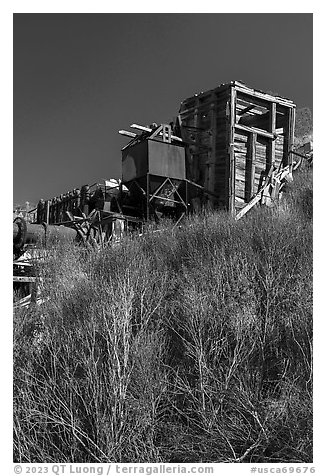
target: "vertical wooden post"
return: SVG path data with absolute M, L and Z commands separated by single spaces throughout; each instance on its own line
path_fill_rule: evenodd
M 283 158 L 283 166 L 292 165 L 292 161 L 293 159 L 292 154 L 289 153 L 293 146 L 294 141 L 295 119 L 295 108 L 289 108 L 286 115 L 286 124 L 284 128 L 284 135 Z
M 214 104 L 214 99 L 212 99 L 213 106 L 211 106 L 210 112 L 211 138 L 210 149 L 208 153 L 207 161 L 209 165 L 208 174 L 209 174 L 208 179 L 208 190 L 212 192 L 212 193 L 216 193 L 215 187 L 216 183 L 216 163 L 217 159 L 216 152 L 216 144 L 217 126 L 216 121 L 217 123 L 216 110 Z M 214 204 L 213 195 L 208 199 Z
M 294 146 L 295 133 L 296 117 L 296 108 L 294 107 L 293 106 L 291 114 L 292 118 L 292 123 L 290 141 L 290 148 L 291 150 Z M 293 157 L 292 153 L 290 157 L 291 165 L 292 166 L 293 164 Z
M 49 224 L 49 220 L 50 208 L 50 200 L 47 200 L 46 203 L 46 224 Z
M 246 170 L 245 193 L 245 202 L 249 202 L 252 197 L 254 191 L 255 175 L 255 167 L 256 149 L 257 133 L 250 133 L 248 139 L 248 144 L 247 163 Z
M 296 111 L 295 108 L 291 108 L 290 112 L 289 113 L 289 134 L 288 147 L 288 151 L 292 150 L 294 143 L 295 122 L 295 115 Z M 293 154 L 289 153 L 288 154 L 288 163 L 291 167 L 293 163 Z
M 229 162 L 228 185 L 228 210 L 233 216 L 235 211 L 235 167 L 234 144 L 234 128 L 235 120 L 236 98 L 236 93 L 235 89 L 231 84 L 230 91 L 230 103 L 229 126 L 229 141 L 228 145 L 229 149 Z
M 272 165 L 274 164 L 275 160 L 275 139 L 268 139 L 267 151 L 266 164 L 266 170 L 269 170 Z M 277 103 L 273 102 L 270 104 L 269 111 L 269 126 L 268 131 L 272 133 L 273 134 L 275 134 L 276 124 L 276 104 Z

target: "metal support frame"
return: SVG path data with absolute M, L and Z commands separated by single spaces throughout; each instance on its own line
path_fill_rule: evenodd
M 182 203 L 186 208 L 187 206 L 186 204 L 180 195 L 172 181 L 174 179 L 166 178 L 162 184 L 157 188 L 153 194 L 149 194 L 149 202 L 151 202 L 154 198 L 158 198 L 164 200 L 170 201 L 174 203 Z M 173 191 L 177 194 L 180 200 L 180 201 L 173 200 L 168 197 L 162 197 L 158 195 L 158 193 L 168 182 L 172 187 Z M 173 193 L 171 192 L 170 196 Z
M 158 128 L 154 130 L 154 131 L 149 137 L 149 139 L 153 139 L 158 136 L 161 135 L 162 135 L 163 142 L 170 143 L 171 143 L 172 139 L 172 135 L 171 126 L 167 124 L 161 124 Z
M 150 217 L 150 196 L 149 192 L 150 184 L 150 175 L 151 174 L 147 173 L 146 178 L 146 186 L 147 190 L 146 191 L 146 217 L 148 221 Z
M 146 201 L 145 209 L 141 211 L 143 215 L 144 219 L 149 220 L 152 214 L 158 219 L 153 202 L 156 198 L 157 199 L 167 202 L 174 203 L 177 205 L 181 205 L 184 209 L 184 213 L 187 213 L 188 209 L 187 201 L 188 197 L 188 185 L 187 180 L 175 179 L 171 177 L 159 177 L 148 173 L 145 177 L 141 177 L 132 181 L 127 184 L 130 191 L 133 186 L 136 186 L 141 192 Z M 151 178 L 155 177 L 163 179 L 163 181 L 155 190 L 151 192 L 150 188 L 151 184 Z M 174 182 L 176 180 L 185 185 L 185 194 L 187 198 L 183 199 L 178 190 L 178 188 Z M 162 196 L 160 193 L 164 187 L 164 186 L 168 184 L 171 186 L 171 192 L 166 196 Z M 138 180 L 146 178 L 146 188 L 145 190 Z M 175 194 L 177 198 L 172 198 L 173 194 Z

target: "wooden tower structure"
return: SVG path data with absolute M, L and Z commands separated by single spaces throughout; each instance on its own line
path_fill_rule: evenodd
M 294 138 L 295 114 L 295 104 L 288 99 L 250 88 L 236 80 L 216 88 L 193 96 L 183 101 L 179 110 L 178 123 L 179 134 L 186 145 L 186 175 L 187 179 L 201 186 L 208 192 L 206 199 L 214 208 L 222 208 L 234 215 L 251 205 L 252 201 L 262 198 L 265 192 L 268 200 L 277 197 L 281 182 L 292 170 L 292 150 Z

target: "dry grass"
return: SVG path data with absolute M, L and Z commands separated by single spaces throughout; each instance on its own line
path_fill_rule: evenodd
M 188 219 L 182 228 L 174 229 L 167 223 L 162 233 L 150 229 L 139 239 L 128 238 L 120 247 L 105 249 L 101 252 L 74 247 L 56 247 L 49 251 L 47 262 L 39 271 L 45 279 L 44 294 L 51 299 L 40 307 L 16 313 L 14 324 L 14 459 L 18 462 L 236 462 L 312 462 L 312 185 L 310 172 L 303 172 L 296 182 L 301 184 L 298 191 L 288 190 L 286 201 L 277 209 L 252 211 L 245 219 L 235 222 L 225 215 L 209 213 Z

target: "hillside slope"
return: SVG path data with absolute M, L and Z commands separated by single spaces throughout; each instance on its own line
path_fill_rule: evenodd
M 237 223 L 222 213 L 210 213 L 189 218 L 181 228 L 175 229 L 168 223 L 161 224 L 164 231 L 150 227 L 142 237 L 126 239 L 119 247 L 107 248 L 100 252 L 75 247 L 50 249 L 47 262 L 39 271 L 45 279 L 44 294 L 50 299 L 39 308 L 19 311 L 14 318 L 14 460 L 18 462 L 281 462 L 312 462 L 312 171 L 300 171 L 279 206 L 272 209 L 255 209 Z

